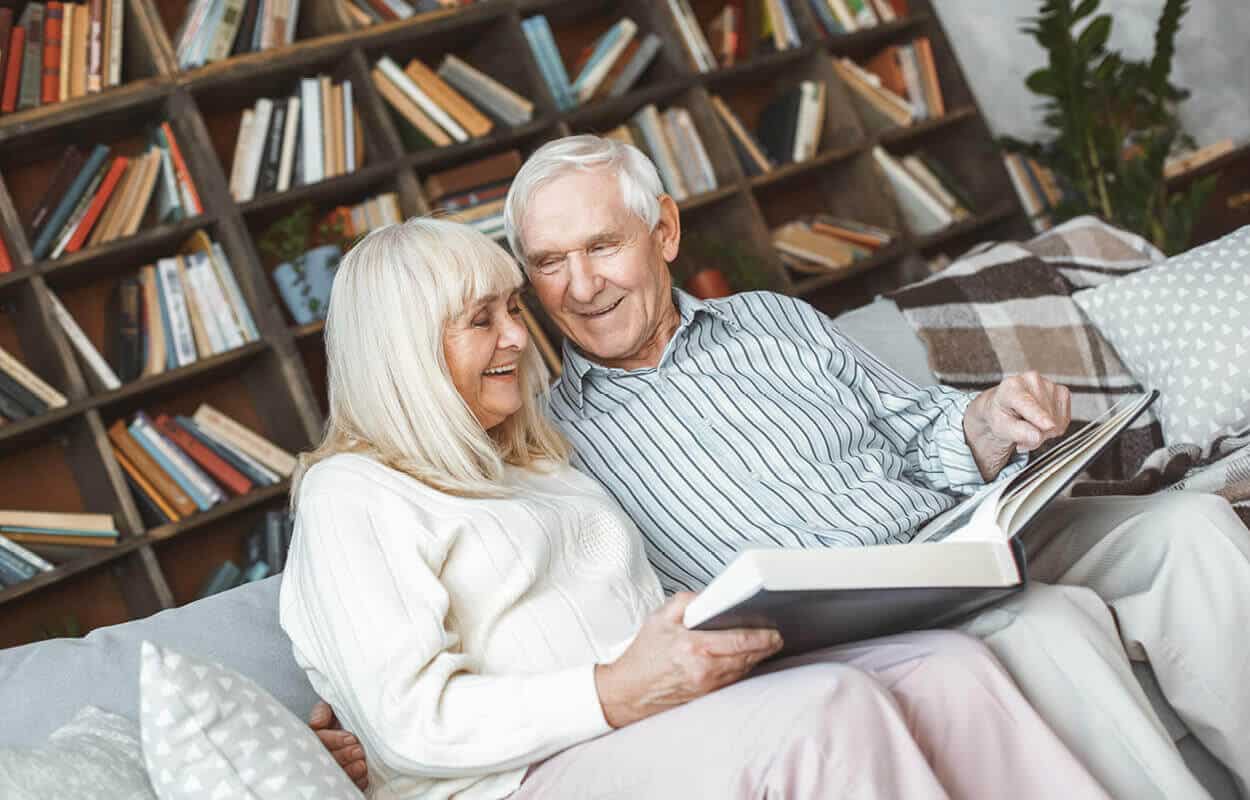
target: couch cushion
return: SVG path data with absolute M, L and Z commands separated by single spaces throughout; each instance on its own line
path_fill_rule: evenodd
M 1192 443 L 1204 447 L 1218 436 L 1242 428 L 1250 419 L 1250 225 L 1220 239 L 1174 257 L 1152 269 L 1079 293 L 1074 297 L 1142 383 L 1160 391 L 1159 412 L 1167 444 Z
M 1073 427 L 1095 418 L 1126 395 L 1144 391 L 1114 350 L 1072 300 L 1073 282 L 1085 285 L 1139 270 L 1150 264 L 1149 254 L 1134 248 L 1124 234 L 1099 222 L 1081 219 L 1064 225 L 1032 242 L 990 244 L 965 255 L 938 274 L 891 295 L 926 347 L 930 364 L 940 383 L 975 392 L 991 387 L 1010 375 L 1033 370 L 1071 389 Z M 1090 467 L 1090 477 L 1119 480 L 1131 474 L 1162 441 L 1156 418 L 1148 411 Z M 1081 235 L 1065 239 L 1064 230 Z
M 844 333 L 882 361 L 913 382 L 923 386 L 938 383 L 929 366 L 927 353 L 924 346 L 893 300 L 879 297 L 872 303 L 842 314 L 835 319 L 835 325 Z
M 0 745 L 37 746 L 85 705 L 93 705 L 138 721 L 139 646 L 143 640 L 150 640 L 200 658 L 223 664 L 255 680 L 303 719 L 317 699 L 305 675 L 294 661 L 289 640 L 278 624 L 279 575 L 140 620 L 95 630 L 82 639 L 58 639 L 0 651 L 0 701 L 4 723 L 0 725 Z

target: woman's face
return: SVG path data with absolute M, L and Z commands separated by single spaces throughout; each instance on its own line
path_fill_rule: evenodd
M 470 305 L 462 315 L 449 321 L 444 330 L 443 344 L 445 357 L 453 383 L 461 396 L 484 428 L 488 430 L 498 425 L 520 409 L 522 402 L 521 388 L 518 370 L 520 357 L 528 342 L 528 334 L 521 317 L 518 294 L 513 293 L 498 297 L 486 298 Z

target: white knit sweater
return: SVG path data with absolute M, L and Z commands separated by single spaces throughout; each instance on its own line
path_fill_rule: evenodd
M 281 588 L 280 620 L 315 691 L 333 706 L 345 728 L 355 733 L 367 751 L 372 798 L 501 798 L 517 789 L 528 765 L 609 730 L 594 686 L 593 665 L 614 659 L 630 641 L 647 613 L 663 601 L 659 584 L 646 559 L 638 530 L 611 497 L 593 480 L 566 466 L 548 474 L 509 467 L 505 482 L 523 489 L 514 499 L 466 499 L 446 495 L 361 455 L 336 455 L 311 468 L 300 486 L 295 533 Z

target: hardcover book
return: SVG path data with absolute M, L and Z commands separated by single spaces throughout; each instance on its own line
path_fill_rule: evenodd
M 1032 523 L 1060 492 L 1155 400 L 1157 392 L 1125 399 L 1006 480 L 997 481 L 926 524 L 909 544 L 854 548 L 750 550 L 742 553 L 690 603 L 684 614 L 684 623 L 690 629 L 713 630 L 746 627 L 768 627 L 780 631 L 785 642 L 780 655 L 793 655 L 822 647 L 908 631 L 946 626 L 1025 587 L 1028 577 L 1024 546 Z

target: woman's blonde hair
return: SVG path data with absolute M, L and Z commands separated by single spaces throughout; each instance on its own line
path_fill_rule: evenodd
M 522 275 L 513 259 L 489 238 L 467 226 L 440 219 L 416 218 L 371 232 L 343 258 L 334 280 L 324 334 L 328 365 L 329 413 L 325 434 L 317 449 L 301 455 L 291 492 L 294 507 L 301 478 L 316 463 L 340 452 L 365 454 L 436 489 L 459 496 L 496 497 L 510 493 L 500 484 L 505 464 L 536 468 L 541 463 L 567 463 L 569 445 L 542 412 L 541 401 L 548 388 L 548 372 L 532 341 L 521 355 L 518 371 L 522 397 L 521 410 L 487 433 L 453 385 L 443 350 L 444 327 L 481 298 L 508 295 L 521 285 Z

